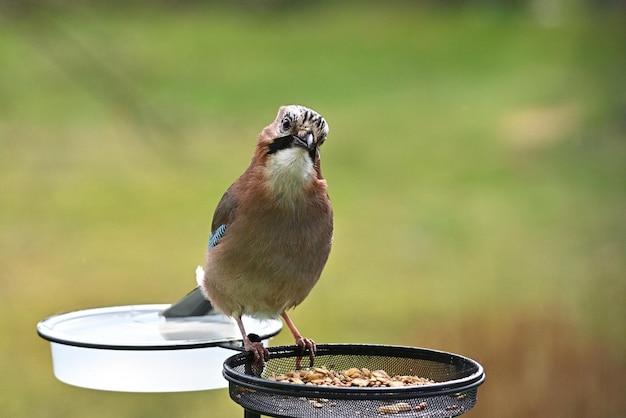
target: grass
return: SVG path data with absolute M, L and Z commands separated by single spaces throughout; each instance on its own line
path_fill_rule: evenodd
M 0 226 L 0 373 L 8 377 L 0 396 L 2 416 L 206 416 L 207 408 L 216 416 L 241 416 L 241 412 L 224 391 L 161 395 L 106 393 L 69 387 L 53 380 L 47 344 L 35 335 L 35 323 L 53 313 L 91 307 L 174 301 L 193 285 L 193 268 L 202 261 L 212 212 L 223 191 L 248 164 L 257 132 L 272 120 L 278 105 L 295 102 L 310 106 L 326 116 L 332 131 L 322 155 L 335 211 L 336 232 L 333 253 L 320 283 L 293 315 L 300 329 L 320 342 L 364 342 L 424 346 L 467 354 L 485 364 L 488 379 L 470 416 L 589 416 L 594 411 L 617 417 L 625 405 L 614 389 L 624 385 L 626 221 L 623 61 L 620 40 L 623 18 L 605 15 L 565 15 L 559 26 L 544 26 L 524 12 L 434 10 L 407 7 L 396 9 L 370 6 L 326 6 L 270 15 L 216 8 L 74 9 L 10 17 L 0 27 Z M 273 343 L 291 343 L 284 332 Z

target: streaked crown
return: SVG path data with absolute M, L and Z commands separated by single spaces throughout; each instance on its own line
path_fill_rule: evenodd
M 325 141 L 329 131 L 328 125 L 325 120 L 320 114 L 313 110 L 299 105 L 287 105 L 280 108 L 275 122 L 277 122 L 276 131 L 277 137 L 293 135 L 303 138 L 309 134 L 313 134 L 313 139 L 316 147 L 319 147 Z

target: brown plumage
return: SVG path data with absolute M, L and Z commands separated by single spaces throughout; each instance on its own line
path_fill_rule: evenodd
M 333 216 L 326 183 L 321 173 L 319 147 L 325 141 L 328 131 L 327 123 L 319 114 L 301 106 L 292 105 L 281 107 L 275 120 L 259 134 L 254 155 L 248 168 L 227 190 L 215 210 L 212 225 L 212 234 L 225 224 L 225 232 L 218 242 L 208 250 L 205 274 L 202 284 L 203 293 L 216 308 L 236 319 L 243 335 L 245 348 L 250 351 L 262 362 L 268 353 L 260 343 L 251 342 L 245 332 L 240 318 L 244 314 L 262 318 L 282 316 L 299 346 L 309 349 L 312 357 L 315 351 L 314 341 L 302 337 L 285 311 L 298 305 L 305 299 L 319 278 L 330 253 L 333 229 Z

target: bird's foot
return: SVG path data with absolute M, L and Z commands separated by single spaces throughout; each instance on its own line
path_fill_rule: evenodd
M 296 339 L 296 345 L 300 348 L 301 356 L 296 357 L 296 370 L 301 369 L 301 363 L 302 357 L 306 352 L 308 348 L 310 362 L 309 367 L 313 367 L 316 350 L 316 343 L 311 339 L 300 336 Z
M 263 362 L 267 361 L 269 358 L 269 352 L 262 343 L 258 342 L 252 342 L 247 348 L 246 346 L 246 351 L 252 352 L 254 359 Z
M 260 375 L 266 362 L 269 358 L 269 352 L 266 347 L 262 343 L 260 337 L 255 334 L 249 334 L 244 341 L 244 349 L 252 354 L 253 358 L 251 366 L 254 375 Z

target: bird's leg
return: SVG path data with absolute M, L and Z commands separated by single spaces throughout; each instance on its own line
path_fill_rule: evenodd
M 252 353 L 254 357 L 254 363 L 262 370 L 265 361 L 269 360 L 269 351 L 265 347 L 260 340 L 258 341 L 252 341 L 246 332 L 242 321 L 241 316 L 237 316 L 236 319 L 237 324 L 243 337 L 244 349 Z
M 295 339 L 296 344 L 301 350 L 303 355 L 308 347 L 309 350 L 310 366 L 311 368 L 313 365 L 316 352 L 316 343 L 311 339 L 303 337 L 295 326 L 295 325 L 289 317 L 285 311 L 281 315 L 291 332 Z M 301 357 L 296 357 L 296 369 L 301 369 Z

